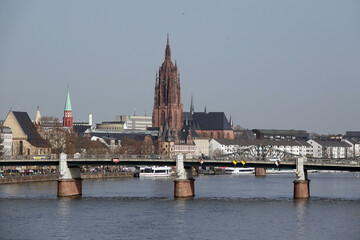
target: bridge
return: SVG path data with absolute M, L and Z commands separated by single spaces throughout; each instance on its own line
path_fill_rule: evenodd
M 151 165 L 164 166 L 176 166 L 176 177 L 174 181 L 174 197 L 179 198 L 195 196 L 194 185 L 194 180 L 192 176 L 192 171 L 193 167 L 253 167 L 255 168 L 255 175 L 259 177 L 266 175 L 266 168 L 292 169 L 296 169 L 296 176 L 294 181 L 294 198 L 309 198 L 310 194 L 309 189 L 309 185 L 310 181 L 307 175 L 307 170 L 328 170 L 351 171 L 360 171 L 360 158 L 356 157 L 340 159 L 314 158 L 296 155 L 285 152 L 272 148 L 261 146 L 252 146 L 252 147 L 241 149 L 231 154 L 210 158 L 206 157 L 188 159 L 181 155 L 170 157 L 161 158 L 157 156 L 153 158 L 149 156 L 96 155 L 88 156 L 60 154 L 59 159 L 43 159 L 47 157 L 38 157 L 31 159 L 4 159 L 0 160 L 0 166 L 59 166 L 58 195 L 60 197 L 73 196 L 82 194 L 82 181 L 80 175 L 80 166 L 116 165 L 137 166 Z

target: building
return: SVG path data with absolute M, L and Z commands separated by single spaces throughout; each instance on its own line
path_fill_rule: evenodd
M 346 133 L 344 137 L 342 137 L 346 139 L 350 139 L 352 138 L 358 141 L 360 141 L 360 131 L 346 131 Z
M 118 122 L 123 122 L 124 124 L 123 129 L 126 130 L 137 130 L 144 131 L 148 129 L 146 128 L 152 127 L 152 117 L 150 116 L 145 116 L 127 115 L 120 115 L 115 117 L 115 121 Z
M 10 110 L 3 124 L 3 126 L 11 128 L 13 136 L 12 138 L 13 142 L 12 147 L 12 155 L 47 155 L 51 154 L 51 147 L 49 143 L 40 136 L 29 116 L 26 112 L 14 111 Z
M 193 139 L 195 145 L 194 150 L 194 156 L 209 156 L 209 149 L 210 145 L 209 144 L 209 139 L 207 138 L 197 137 Z
M 88 117 L 88 122 L 74 122 L 73 125 L 73 129 L 75 133 L 81 136 L 84 135 L 85 131 L 90 128 L 92 128 L 92 114 L 89 114 Z
M 153 113 L 152 118 L 152 127 L 158 127 L 162 130 L 167 121 L 170 131 L 178 132 L 182 128 L 183 124 L 183 105 L 181 101 L 180 75 L 179 75 L 176 60 L 174 65 L 171 60 L 171 52 L 169 42 L 169 36 L 167 36 L 167 43 L 165 51 L 165 59 L 156 76 L 155 88 L 154 101 Z
M 313 157 L 318 158 L 346 158 L 351 155 L 352 147 L 351 145 L 344 141 L 327 141 L 316 139 L 311 139 L 306 142 L 313 146 Z
M 63 127 L 66 127 L 70 129 L 70 132 L 73 132 L 73 118 L 71 105 L 69 89 L 68 88 L 66 99 L 64 111 L 63 123 Z
M 115 121 L 113 122 L 103 122 L 99 124 L 96 124 L 96 129 L 102 130 L 106 130 L 117 131 L 122 132 L 124 129 L 125 122 L 119 122 Z
M 197 135 L 195 131 L 188 125 L 184 125 L 182 129 L 177 133 L 175 142 L 174 147 L 174 155 L 183 154 L 188 158 L 192 158 L 195 152 L 195 144 L 193 140 L 193 137 L 197 137 Z
M 199 136 L 200 137 L 211 139 L 213 138 L 218 139 L 234 139 L 234 132 L 224 112 L 206 112 L 206 108 L 204 112 L 184 112 L 184 124 L 192 127 Z
M 353 138 L 349 139 L 342 139 L 342 141 L 343 141 L 350 145 L 351 146 L 351 150 L 349 150 L 348 155 L 349 158 L 356 157 L 360 157 L 360 142 L 356 140 Z
M 158 131 L 119 131 L 99 129 L 89 129 L 85 132 L 90 139 L 95 141 L 98 140 L 103 143 L 108 147 L 113 150 L 118 147 L 122 147 L 124 151 L 122 152 L 125 154 L 134 154 L 149 155 L 158 153 L 157 138 L 158 140 Z
M 305 156 L 311 151 L 312 147 L 311 145 L 303 141 L 298 141 L 264 140 L 247 141 L 241 140 L 217 139 L 211 139 L 210 142 L 210 155 L 214 156 L 215 155 L 228 155 L 243 149 L 248 148 L 252 146 L 263 146 L 270 147 L 279 151 L 289 153 L 294 155 Z
M 309 136 L 309 135 L 306 131 L 302 130 L 284 130 L 266 129 L 252 129 L 252 130 L 256 135 L 256 139 L 261 139 L 278 140 L 308 140 Z
M 0 139 L 2 140 L 0 143 L 3 147 L 2 151 L 3 155 L 12 155 L 12 133 L 11 128 L 3 126 L 0 126 Z

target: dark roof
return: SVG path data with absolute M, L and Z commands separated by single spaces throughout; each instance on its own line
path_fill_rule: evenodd
M 92 136 L 96 136 L 96 137 L 112 139 L 118 140 L 122 140 L 125 138 L 132 139 L 140 141 L 145 139 L 146 136 L 150 136 L 154 141 L 154 137 L 150 135 L 152 134 L 140 133 L 131 133 L 121 132 L 117 133 L 101 132 L 90 132 L 89 134 Z
M 27 141 L 31 144 L 36 147 L 50 147 L 49 143 L 42 138 L 37 131 L 34 126 L 27 112 L 21 112 L 13 111 L 13 113 L 19 124 L 22 129 L 27 136 Z
M 242 133 L 244 134 L 241 134 L 239 138 L 242 140 L 255 140 L 256 138 L 256 137 L 253 131 L 249 130 L 246 130 Z
M 349 136 L 360 136 L 360 131 L 346 131 L 346 135 Z
M 178 132 L 178 136 L 180 140 L 186 140 L 188 135 L 188 132 L 191 131 L 191 136 L 194 137 L 199 137 L 199 136 L 194 129 L 195 128 L 192 128 L 188 125 L 184 125 L 182 129 Z
M 323 146 L 328 147 L 351 147 L 351 145 L 343 141 L 327 141 L 316 139 L 314 139 L 312 140 Z
M 86 130 L 92 127 L 89 125 L 73 125 L 73 128 L 74 132 L 80 135 L 83 135 Z
M 289 141 L 283 140 L 279 141 L 275 140 L 246 140 L 248 141 L 242 140 L 238 140 L 220 139 L 214 139 L 218 142 L 223 145 L 230 145 L 249 146 L 255 145 L 270 146 L 303 146 L 310 147 L 312 146 L 304 141 Z
M 184 117 L 184 125 L 186 125 L 186 121 L 193 128 L 197 130 L 232 130 L 232 129 L 226 116 L 224 112 L 195 112 L 192 114 L 189 112 L 184 112 L 183 119 Z

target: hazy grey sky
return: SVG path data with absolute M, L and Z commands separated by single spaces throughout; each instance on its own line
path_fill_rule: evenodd
M 10 108 L 28 112 L 31 118 L 35 117 L 36 106 L 40 105 L 41 115 L 63 117 L 67 87 L 69 83 L 74 121 L 86 121 L 88 113 L 93 113 L 95 122 L 112 121 L 118 114 L 132 114 L 135 108 L 137 114 L 152 115 L 155 74 L 164 59 L 166 34 L 169 33 L 173 61 L 177 60 L 181 76 L 182 98 L 184 110 L 188 111 L 192 94 L 194 95 L 195 111 L 203 111 L 205 104 L 208 111 L 224 111 L 228 117 L 232 115 L 235 124 L 248 128 L 301 129 L 323 133 L 343 133 L 347 130 L 360 130 L 360 0 L 308 0 L 186 1 L 1 1 L 0 7 L 0 119 L 4 119 Z

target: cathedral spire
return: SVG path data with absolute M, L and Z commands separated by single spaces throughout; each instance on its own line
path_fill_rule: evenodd
M 191 95 L 191 99 L 190 112 L 192 114 L 194 114 L 194 110 L 193 99 L 193 95 Z
M 167 43 L 165 51 L 165 60 L 171 60 L 171 53 L 169 41 L 169 34 L 167 34 Z

